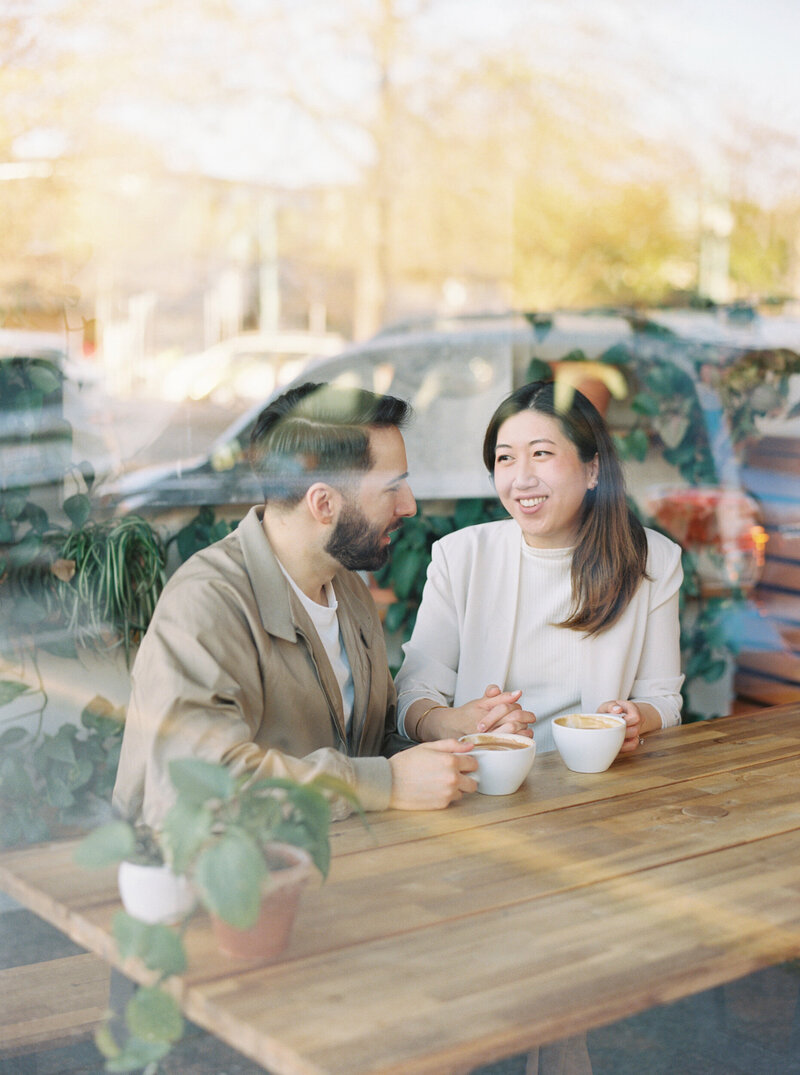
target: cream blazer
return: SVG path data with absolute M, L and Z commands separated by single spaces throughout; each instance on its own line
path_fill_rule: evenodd
M 435 543 L 419 613 L 411 639 L 404 646 L 404 661 L 396 679 L 401 730 L 409 706 L 421 698 L 456 706 L 482 696 L 488 683 L 496 683 L 504 689 L 511 657 L 520 575 L 520 529 L 514 520 L 506 520 L 469 527 L 453 533 Z M 581 707 L 589 713 L 602 703 L 617 698 L 650 703 L 660 713 L 663 727 L 680 724 L 681 688 L 678 599 L 682 576 L 680 547 L 659 533 L 648 529 L 647 579 L 643 580 L 620 620 L 596 637 L 584 638 L 585 654 L 581 663 Z

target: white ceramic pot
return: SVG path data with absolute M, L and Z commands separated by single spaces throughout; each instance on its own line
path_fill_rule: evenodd
M 118 885 L 123 905 L 128 914 L 149 924 L 160 923 L 169 924 L 177 922 L 190 911 L 195 902 L 195 896 L 187 877 L 174 874 L 168 865 L 144 865 L 125 861 L 120 864 L 118 872 Z

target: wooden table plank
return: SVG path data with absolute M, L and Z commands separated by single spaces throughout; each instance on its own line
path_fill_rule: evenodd
M 189 1016 L 272 1071 L 293 1075 L 454 1072 L 721 982 L 798 953 L 798 886 L 800 709 L 789 707 L 662 732 L 632 758 L 619 760 L 608 773 L 589 776 L 569 773 L 555 754 L 540 757 L 524 790 L 502 800 L 476 794 L 444 812 L 377 815 L 368 834 L 352 819 L 334 827 L 336 851 L 328 883 L 305 894 L 286 961 L 270 966 L 237 963 L 217 953 L 204 915 L 186 934 L 192 970 L 171 984 Z M 72 866 L 70 843 L 0 855 L 0 887 L 111 963 L 117 959 L 109 927 L 118 904 L 114 871 L 85 871 Z
M 734 979 L 759 968 L 800 954 L 800 882 L 796 865 L 800 851 L 800 832 L 791 832 L 760 841 L 743 855 L 737 847 L 550 897 L 464 919 L 454 919 L 404 936 L 400 945 L 390 938 L 207 984 L 187 994 L 187 1012 L 265 1066 L 287 1072 L 323 1072 L 327 1075 L 404 1075 L 466 1071 L 475 1065 L 617 1020 L 638 1011 Z M 282 1060 L 272 1049 L 279 1044 Z
M 368 831 L 356 817 L 336 824 L 332 830 L 332 854 L 336 856 L 481 826 L 490 818 L 494 822 L 619 797 L 746 767 L 753 763 L 800 757 L 800 714 L 796 704 L 669 729 L 647 738 L 646 745 L 632 756 L 619 758 L 605 774 L 577 774 L 569 771 L 555 752 L 537 757 L 532 772 L 518 793 L 500 800 L 475 793 L 446 811 L 418 812 L 389 811 L 369 817 Z

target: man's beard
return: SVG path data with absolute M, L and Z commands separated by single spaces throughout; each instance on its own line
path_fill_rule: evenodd
M 371 526 L 361 510 L 351 503 L 345 503 L 333 532 L 326 546 L 326 551 L 344 567 L 350 570 L 376 571 L 387 562 L 389 554 L 389 546 L 383 544 L 382 540 L 387 531 Z

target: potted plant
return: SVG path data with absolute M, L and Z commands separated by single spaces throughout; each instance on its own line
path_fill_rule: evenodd
M 286 778 L 254 778 L 250 775 L 235 777 L 227 767 L 193 758 L 170 763 L 170 776 L 177 793 L 176 802 L 165 818 L 162 838 L 170 853 L 175 870 L 189 874 L 202 904 L 209 910 L 220 947 L 229 954 L 275 958 L 286 948 L 301 890 L 315 866 L 324 878 L 328 872 L 330 857 L 329 830 L 331 809 L 324 789 L 352 795 L 337 782 L 335 787 L 324 778 L 305 784 Z
M 277 959 L 287 945 L 302 888 L 315 866 L 325 878 L 330 864 L 330 795 L 343 796 L 359 808 L 351 790 L 340 781 L 321 775 L 306 783 L 284 778 L 257 778 L 250 774 L 235 777 L 226 766 L 197 759 L 181 759 L 170 763 L 170 775 L 177 797 L 158 834 L 120 820 L 101 827 L 79 844 L 75 860 L 85 866 L 108 866 L 138 855 L 163 858 L 173 872 L 190 883 L 194 898 L 176 932 L 162 922 L 148 923 L 122 910 L 114 917 L 113 930 L 121 958 L 137 957 L 157 976 L 154 984 L 140 987 L 126 1006 L 125 1019 L 128 1037 L 122 1046 L 116 1041 L 109 1022 L 98 1031 L 95 1042 L 108 1060 L 107 1070 L 132 1070 L 160 1061 L 184 1032 L 178 1002 L 159 985 L 171 975 L 184 971 L 187 963 L 182 937 L 194 913 L 202 907 L 211 914 L 222 951 L 247 958 Z
M 96 829 L 82 841 L 74 856 L 78 864 L 89 867 L 118 866 L 118 886 L 121 900 L 127 914 L 145 923 L 175 924 L 187 916 L 193 910 L 196 900 L 191 884 L 185 875 L 176 874 L 167 860 L 158 833 L 143 823 L 134 824 L 125 820 L 116 820 Z

